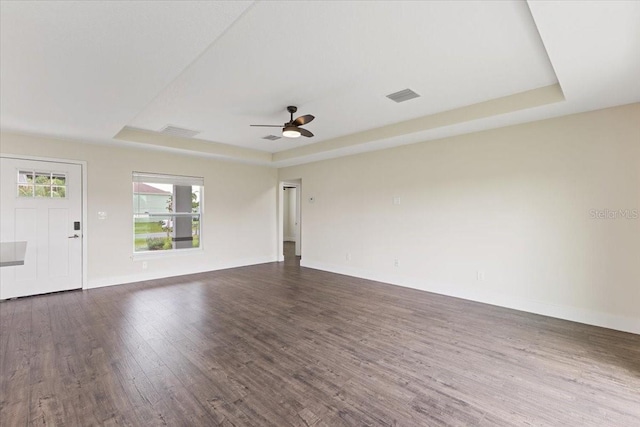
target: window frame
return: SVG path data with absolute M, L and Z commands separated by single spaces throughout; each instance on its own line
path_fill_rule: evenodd
M 131 225 L 132 235 L 131 250 L 133 259 L 147 259 L 152 258 L 191 255 L 204 252 L 203 220 L 205 208 L 204 205 L 204 177 L 200 177 L 183 175 L 174 175 L 158 173 L 141 172 L 133 171 L 131 185 L 132 220 Z M 199 193 L 198 208 L 199 212 L 195 213 L 177 212 L 161 212 L 145 213 L 148 215 L 173 220 L 177 217 L 198 217 L 199 226 L 198 229 L 198 247 L 160 250 L 150 250 L 136 251 L 135 241 L 136 237 L 135 226 L 136 228 L 136 217 L 142 214 L 135 204 L 135 194 L 141 194 L 134 191 L 134 185 L 136 182 L 150 184 L 189 185 L 192 187 L 192 192 L 197 187 Z

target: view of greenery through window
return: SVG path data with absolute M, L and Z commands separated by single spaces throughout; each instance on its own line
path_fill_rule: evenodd
M 18 197 L 25 197 L 66 198 L 66 175 L 62 173 L 24 171 L 22 170 L 18 172 Z
M 201 200 L 202 186 L 196 185 L 183 185 L 184 178 L 177 177 L 178 184 L 174 185 L 166 182 L 171 178 L 158 179 L 159 183 L 136 181 L 134 174 L 133 191 L 134 213 L 134 252 L 175 250 L 200 247 L 201 211 Z M 175 206 L 175 200 L 182 200 L 182 206 Z M 190 201 L 184 197 L 189 197 L 190 192 Z

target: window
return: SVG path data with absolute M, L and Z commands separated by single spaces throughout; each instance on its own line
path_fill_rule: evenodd
M 18 197 L 41 198 L 66 198 L 66 176 L 64 173 L 52 172 L 42 172 L 18 170 L 17 193 Z
M 202 201 L 204 186 L 204 179 L 199 177 L 192 177 L 133 172 L 133 196 L 134 252 L 163 251 L 190 249 L 201 247 L 201 227 Z

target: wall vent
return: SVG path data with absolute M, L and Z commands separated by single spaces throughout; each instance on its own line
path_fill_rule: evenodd
M 160 133 L 179 137 L 192 138 L 202 132 L 196 131 L 184 128 L 177 127 L 177 126 L 168 125 L 161 130 L 160 129 Z
M 281 137 L 274 135 L 269 135 L 262 137 L 262 139 L 274 141 L 280 139 L 281 139 Z
M 410 89 L 405 89 L 388 95 L 386 97 L 398 103 L 410 100 L 421 96 Z

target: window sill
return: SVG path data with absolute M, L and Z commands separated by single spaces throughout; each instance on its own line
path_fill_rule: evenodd
M 204 249 L 201 247 L 197 248 L 190 249 L 168 250 L 147 251 L 143 252 L 134 252 L 131 259 L 136 260 L 151 259 L 176 257 L 194 255 L 204 253 Z

